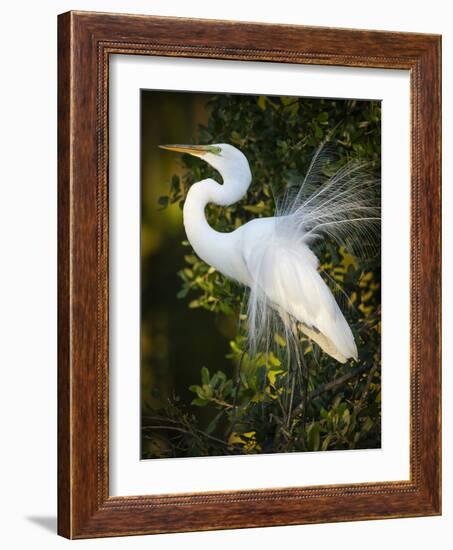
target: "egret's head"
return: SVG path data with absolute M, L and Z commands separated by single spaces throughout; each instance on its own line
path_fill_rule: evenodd
M 227 174 L 232 175 L 239 172 L 247 174 L 250 174 L 249 164 L 244 154 L 238 149 L 231 145 L 227 144 L 195 145 L 185 145 L 176 144 L 172 145 L 161 145 L 160 148 L 164 149 L 189 154 L 201 158 L 217 170 L 224 176 Z

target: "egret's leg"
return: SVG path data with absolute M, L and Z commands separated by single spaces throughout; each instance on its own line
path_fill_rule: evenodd
M 296 376 L 296 370 L 293 365 L 291 368 L 291 387 L 289 399 L 289 403 L 286 426 L 289 427 L 290 422 L 292 414 L 294 397 L 295 390 Z
M 302 422 L 303 428 L 305 429 L 306 414 L 306 410 L 308 399 L 308 369 L 303 352 L 301 355 L 299 348 L 299 343 L 296 324 L 294 323 L 292 326 L 294 337 L 295 343 L 295 354 L 297 365 L 299 372 L 301 380 L 302 390 L 303 391 L 302 398 L 303 407 Z
M 290 339 L 288 339 L 287 346 L 287 369 L 286 384 L 286 388 L 285 407 L 287 412 L 286 417 L 285 423 L 288 423 L 290 403 L 290 397 L 291 375 L 292 371 L 291 352 L 291 344 Z
M 237 370 L 236 377 L 235 389 L 234 394 L 232 408 L 232 423 L 229 432 L 230 435 L 233 431 L 237 418 L 237 397 L 240 390 L 241 384 L 242 363 L 243 363 L 244 356 L 246 352 L 244 350 L 241 355 Z
M 262 420 L 264 423 L 265 415 L 265 407 L 266 387 L 267 379 L 268 357 L 268 352 L 266 352 L 266 360 L 264 374 L 262 378 L 261 385 L 261 390 L 263 397 L 261 403 L 261 414 Z
M 288 428 L 292 416 L 295 388 L 297 373 L 298 370 L 301 370 L 300 364 L 299 345 L 298 334 L 297 327 L 295 323 L 291 323 L 291 327 L 293 338 L 291 339 L 294 345 L 294 352 L 296 361 L 296 365 L 291 359 L 291 353 L 289 353 L 288 376 L 288 380 L 291 372 L 291 389 L 289 397 L 289 403 L 286 423 Z
M 301 376 L 301 382 L 303 395 L 302 399 L 303 399 L 302 425 L 305 431 L 305 424 L 308 399 L 308 369 L 307 364 L 304 353 L 301 354 L 299 351 L 299 347 L 297 347 L 296 352 L 296 356 L 297 362 Z

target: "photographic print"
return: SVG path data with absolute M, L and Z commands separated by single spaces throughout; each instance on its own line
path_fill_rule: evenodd
M 141 459 L 147 459 L 381 448 L 381 227 L 380 222 L 381 102 L 376 100 L 221 94 L 141 90 Z

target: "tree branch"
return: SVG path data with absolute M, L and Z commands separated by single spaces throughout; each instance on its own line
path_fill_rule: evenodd
M 362 365 L 343 375 L 339 377 L 334 380 L 320 386 L 309 394 L 308 398 L 307 403 L 318 397 L 321 394 L 331 390 L 353 378 L 369 370 L 373 370 L 367 365 Z M 293 410 L 292 419 L 302 412 L 304 407 L 302 402 Z

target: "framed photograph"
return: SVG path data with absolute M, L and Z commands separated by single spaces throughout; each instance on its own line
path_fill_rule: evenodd
M 79 538 L 434 515 L 441 514 L 440 246 L 441 158 L 440 37 L 433 35 L 77 12 L 59 15 L 59 317 L 59 409 L 58 530 L 66 538 Z

